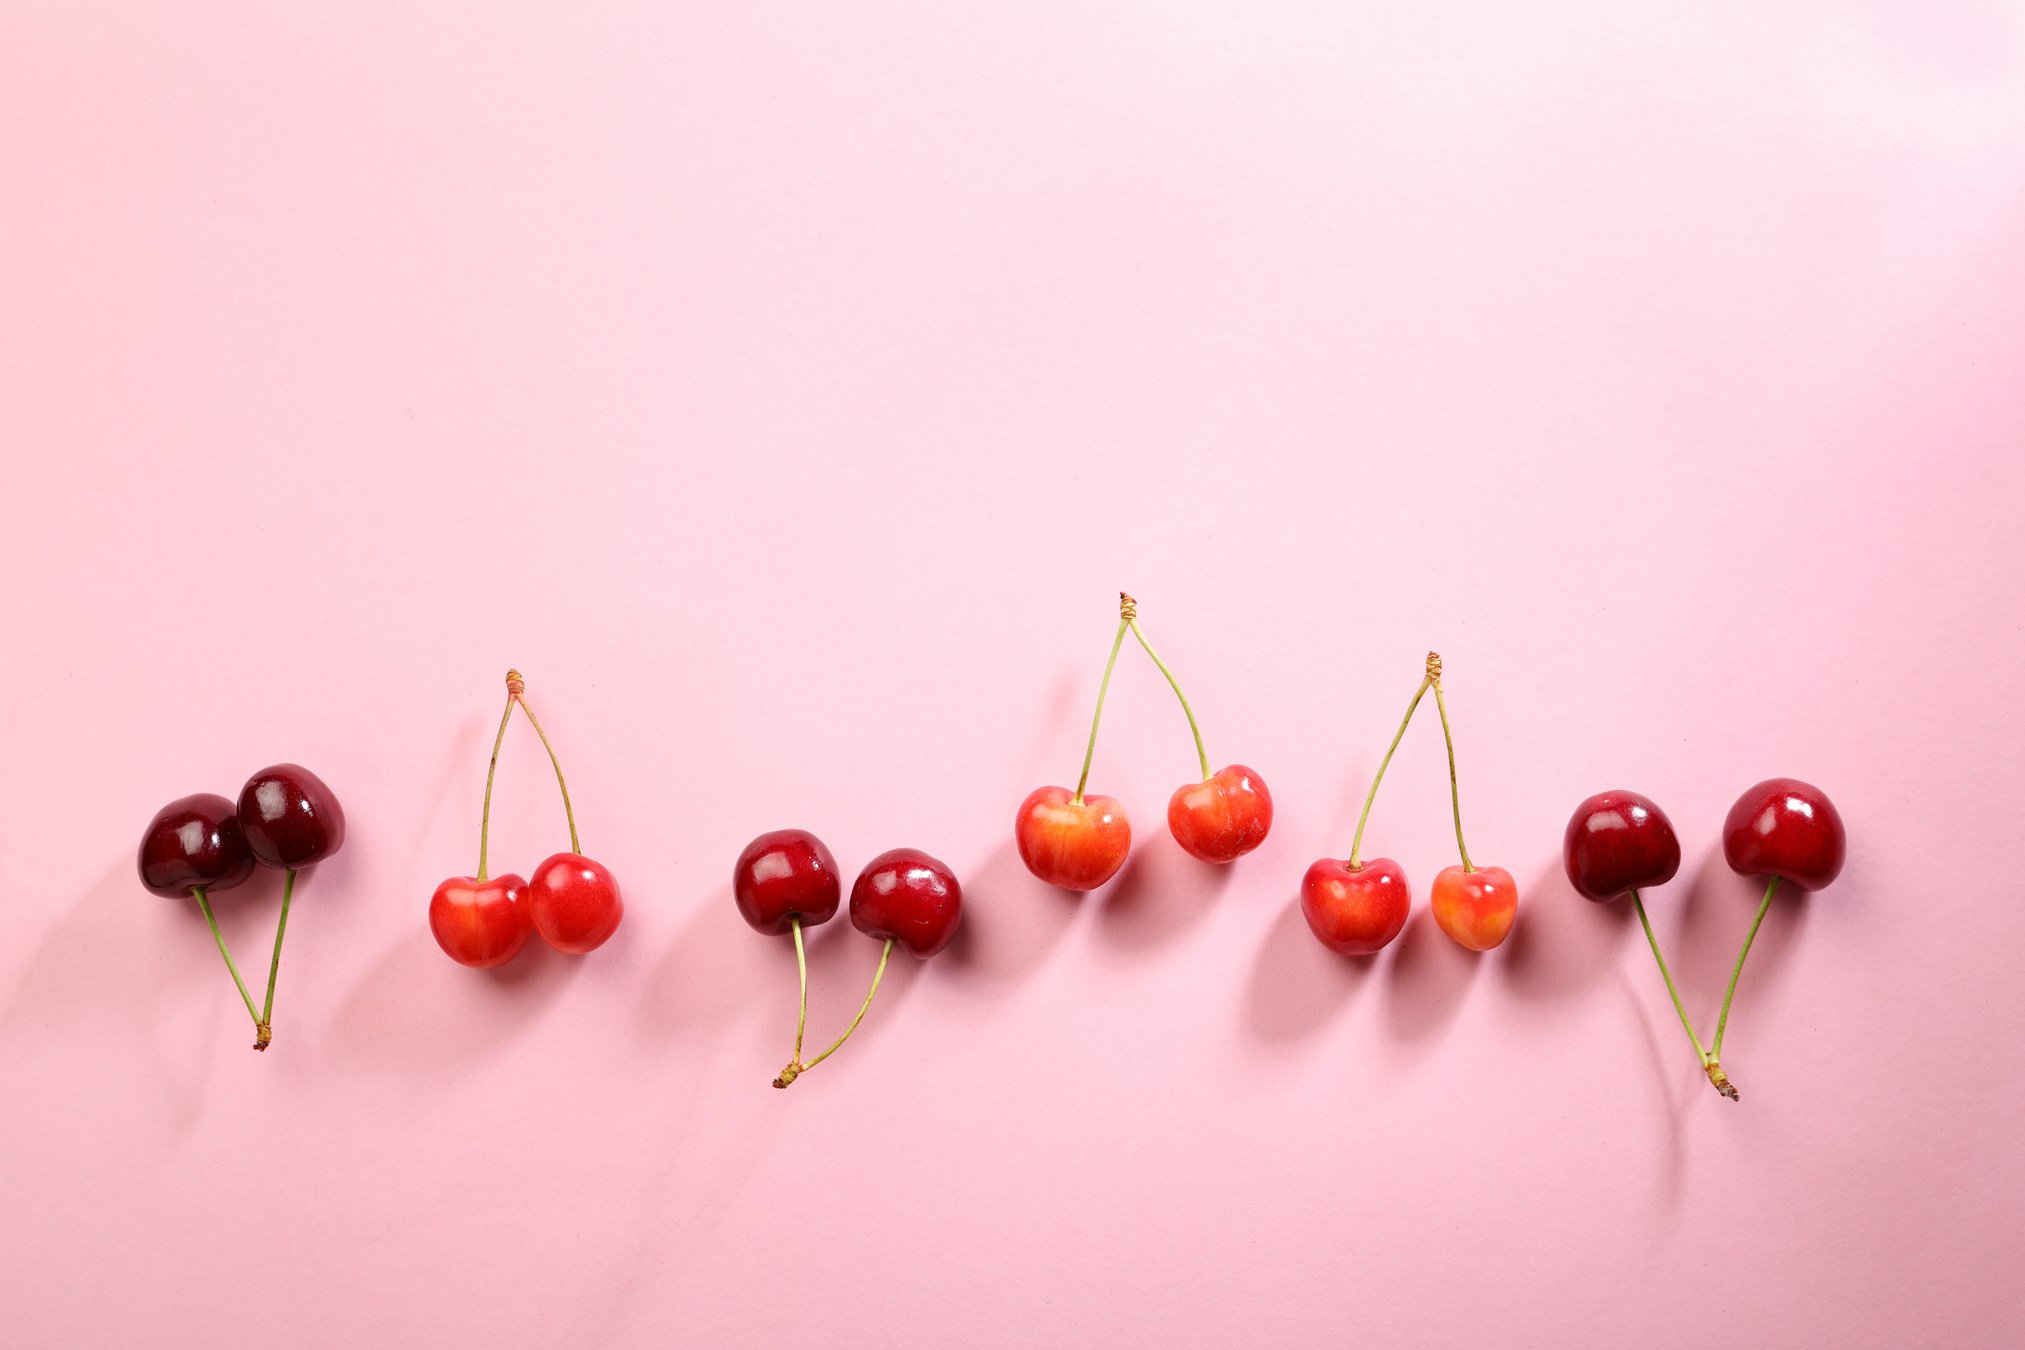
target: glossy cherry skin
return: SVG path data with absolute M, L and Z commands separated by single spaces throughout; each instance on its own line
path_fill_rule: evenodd
M 240 793 L 237 811 L 249 847 L 257 861 L 280 868 L 298 869 L 318 862 L 337 852 L 344 842 L 346 826 L 344 813 L 334 794 L 317 775 L 298 765 L 284 763 L 267 767 L 249 778 Z
M 229 888 L 245 881 L 255 866 L 232 802 L 218 794 L 194 794 L 177 799 L 160 809 L 148 824 L 138 850 L 137 868 L 144 887 L 155 894 L 170 897 L 188 897 L 197 886 L 209 892 Z
M 1564 862 L 1569 880 L 1580 893 L 1596 902 L 1610 902 L 1630 890 L 1661 885 L 1675 876 L 1681 859 L 1680 845 L 1670 820 L 1656 804 L 1638 793 L 1612 789 L 1584 800 L 1572 815 L 1564 836 Z
M 616 880 L 603 865 L 581 855 L 567 852 L 550 856 L 533 871 L 527 887 L 527 903 L 533 927 L 549 945 L 568 954 L 585 954 L 597 948 L 613 935 L 623 916 L 623 906 Z
M 1167 817 L 1171 834 L 1187 853 L 1205 862 L 1228 863 L 1258 847 L 1266 838 L 1272 824 L 1273 808 L 1271 794 L 1257 772 L 1242 765 L 1230 765 L 1205 780 L 1179 787 L 1170 798 Z
M 1033 791 L 1021 805 L 1015 824 L 1015 837 L 1021 859 L 1036 878 L 1071 891 L 1087 891 L 1102 886 L 1118 872 L 1130 851 L 1131 829 L 1125 810 L 1113 797 L 1089 794 L 1079 804 L 1069 789 L 1050 785 Z
M 752 840 L 740 854 L 733 871 L 734 899 L 742 916 L 755 930 L 768 935 L 788 934 L 797 920 L 805 928 L 822 924 L 834 916 L 841 901 L 841 884 L 832 854 L 818 838 L 805 830 L 787 829 L 767 832 Z
M 1801 780 L 1782 777 L 1765 780 L 1745 792 L 1731 808 L 1724 825 L 1724 854 L 1729 865 L 1740 874 L 1774 876 L 1804 890 L 1819 890 L 1833 882 L 1843 867 L 1846 850 L 1846 834 L 1840 814 L 1823 791 Z
M 446 879 L 434 892 L 429 909 L 429 923 L 436 940 L 445 953 L 462 965 L 477 968 L 495 967 L 509 961 L 521 951 L 532 931 L 526 882 L 517 875 L 507 874 L 480 881 L 470 875 Z
M 855 880 L 850 897 L 850 918 L 855 927 L 874 938 L 892 938 L 920 958 L 938 953 L 950 943 L 961 919 L 961 888 L 953 872 L 942 862 L 919 850 L 901 848 L 885 852 L 870 862 Z
M 1369 859 L 1353 870 L 1347 862 L 1324 858 L 1311 865 L 1302 882 L 1302 911 L 1317 939 L 1332 950 L 1345 955 L 1367 955 L 1379 951 L 1401 932 L 1410 912 L 1410 892 L 1403 869 L 1390 858 Z
M 1452 940 L 1473 951 L 1484 952 L 1499 946 L 1509 933 L 1515 919 L 1518 900 L 1517 888 L 1509 872 L 1499 867 L 1486 867 L 1467 872 L 1459 865 L 1450 865 L 1438 874 L 1430 890 L 1430 908 L 1438 925 Z

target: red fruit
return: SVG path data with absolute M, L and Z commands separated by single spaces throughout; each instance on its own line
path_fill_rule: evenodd
M 1444 933 L 1469 950 L 1488 951 L 1502 944 L 1514 923 L 1518 899 L 1517 889 L 1509 872 L 1496 866 L 1467 871 L 1461 865 L 1450 865 L 1438 874 L 1430 891 L 1430 906 L 1435 920 Z
M 518 876 L 507 874 L 481 881 L 469 876 L 448 878 L 437 888 L 430 903 L 429 922 L 438 945 L 454 960 L 468 967 L 487 968 L 500 965 L 516 956 L 525 944 L 532 930 L 527 896 L 528 884 Z
M 250 850 L 258 861 L 277 868 L 298 869 L 317 863 L 341 849 L 347 828 L 344 813 L 335 795 L 317 775 L 299 765 L 283 763 L 264 768 L 246 780 L 239 796 L 237 810 Z
M 1821 790 L 1797 778 L 1775 778 L 1759 783 L 1744 793 L 1731 808 L 1724 825 L 1724 854 L 1729 865 L 1740 874 L 1772 876 L 1808 891 L 1822 889 L 1834 881 L 1842 868 L 1846 851 L 1846 834 L 1839 812 Z
M 137 854 L 137 870 L 145 888 L 165 897 L 189 897 L 200 887 L 210 892 L 242 884 L 254 870 L 254 861 L 232 802 L 220 795 L 199 793 L 179 798 L 160 809 L 147 826 Z
M 1131 831 L 1127 814 L 1114 798 L 1091 794 L 1078 802 L 1067 788 L 1051 786 L 1035 790 L 1023 801 L 1015 822 L 1016 843 L 1022 860 L 1036 878 L 1071 891 L 1088 891 L 1103 885 L 1117 873 L 1130 851 Z
M 1404 927 L 1410 911 L 1410 892 L 1403 869 L 1390 858 L 1375 858 L 1354 867 L 1334 859 L 1320 859 L 1309 867 L 1302 884 L 1302 911 L 1313 933 L 1326 947 L 1345 955 L 1365 955 L 1377 952 L 1395 938 Z
M 564 852 L 549 857 L 536 868 L 527 886 L 527 903 L 533 927 L 551 946 L 568 954 L 585 954 L 602 945 L 618 927 L 624 914 L 617 883 L 605 866 L 579 854 Z
M 1272 824 L 1273 808 L 1271 794 L 1257 773 L 1242 765 L 1231 765 L 1200 782 L 1187 784 L 1173 792 L 1168 807 L 1168 823 L 1175 840 L 1192 856 L 1210 863 L 1228 863 L 1258 847 L 1266 838 Z
M 961 888 L 953 872 L 944 863 L 918 850 L 902 848 L 884 852 L 867 865 L 855 881 L 850 898 L 850 921 L 861 931 L 876 938 L 890 938 L 920 957 L 930 957 L 949 945 L 961 918 Z
M 1564 866 L 1575 889 L 1593 901 L 1609 902 L 1631 890 L 1661 885 L 1675 876 L 1681 859 L 1680 845 L 1670 820 L 1656 804 L 1638 793 L 1612 789 L 1582 801 L 1571 818 L 1564 837 Z
M 734 871 L 734 899 L 743 917 L 755 930 L 768 935 L 788 934 L 797 920 L 804 928 L 819 925 L 833 917 L 840 903 L 841 886 L 833 856 L 818 838 L 807 831 L 788 829 L 765 833 L 752 840 L 739 855 Z

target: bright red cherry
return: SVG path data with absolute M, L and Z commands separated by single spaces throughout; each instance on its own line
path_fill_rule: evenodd
M 820 839 L 805 830 L 786 829 L 767 832 L 752 840 L 740 854 L 734 869 L 734 898 L 742 916 L 755 930 L 772 936 L 789 933 L 797 921 L 804 928 L 822 924 L 834 916 L 841 901 L 841 885 L 834 858 Z
M 854 926 L 872 937 L 894 940 L 920 958 L 940 953 L 952 939 L 961 919 L 961 888 L 953 872 L 942 862 L 919 850 L 901 848 L 883 853 L 866 866 L 854 883 L 850 899 L 850 917 Z
M 1242 765 L 1231 765 L 1200 782 L 1187 784 L 1173 792 L 1167 809 L 1170 832 L 1185 851 L 1200 860 L 1213 863 L 1228 863 L 1258 847 L 1267 837 L 1273 818 L 1272 797 L 1258 773 Z
M 293 870 L 309 866 L 337 852 L 345 840 L 345 816 L 335 795 L 317 775 L 296 764 L 277 764 L 261 770 L 248 779 L 240 793 L 237 810 L 249 849 L 257 860 L 270 866 Z
M 1510 931 L 1516 915 L 1518 890 L 1508 870 L 1494 866 L 1471 870 L 1452 864 L 1439 872 L 1430 890 L 1430 907 L 1438 926 L 1451 938 L 1470 950 L 1481 952 L 1500 946 Z
M 1570 881 L 1579 892 L 1593 901 L 1609 902 L 1633 890 L 1661 885 L 1675 876 L 1681 859 L 1680 845 L 1670 820 L 1652 800 L 1631 791 L 1613 790 L 1594 795 L 1581 803 L 1572 815 L 1564 836 L 1564 862 Z
M 566 852 L 553 855 L 535 868 L 527 887 L 527 904 L 533 927 L 552 947 L 569 954 L 585 954 L 597 948 L 613 935 L 623 916 L 623 906 L 615 878 L 602 864 L 580 854 Z
M 1130 850 L 1131 828 L 1125 811 L 1115 798 L 1094 794 L 1078 799 L 1065 787 L 1051 786 L 1035 790 L 1023 801 L 1015 822 L 1015 839 L 1021 859 L 1034 875 L 1046 883 L 1074 891 L 1088 891 L 1104 885 L 1120 870 Z
M 1727 863 L 1740 874 L 1776 877 L 1803 890 L 1820 890 L 1833 882 L 1843 867 L 1847 839 L 1840 814 L 1823 791 L 1799 779 L 1780 777 L 1760 782 L 1740 796 L 1729 812 L 1724 825 L 1724 852 Z
M 1332 950 L 1345 955 L 1367 955 L 1382 950 L 1405 926 L 1410 910 L 1409 886 L 1402 868 L 1390 858 L 1374 858 L 1357 865 L 1326 858 L 1313 863 L 1302 880 L 1302 912 L 1315 936 Z
M 179 798 L 160 809 L 148 824 L 138 850 L 137 868 L 144 887 L 159 896 L 190 897 L 200 888 L 211 891 L 229 888 L 244 882 L 254 870 L 254 861 L 232 802 L 221 795 L 201 793 Z
M 470 876 L 448 878 L 436 889 L 430 904 L 429 919 L 432 932 L 443 951 L 460 964 L 476 968 L 491 968 L 507 962 L 522 950 L 532 931 L 525 880 L 507 873 L 482 881 Z

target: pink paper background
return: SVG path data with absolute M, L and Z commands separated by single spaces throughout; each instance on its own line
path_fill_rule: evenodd
M 9 1346 L 1396 1344 L 1437 1346 L 1996 1345 L 2017 1334 L 2020 1167 L 2020 515 L 2025 421 L 2025 27 L 2015 6 L 937 4 L 275 5 L 10 3 L 0 6 L 0 717 L 0 1066 L 0 1312 Z M 1839 886 L 1774 911 L 1743 981 L 1727 1054 L 1743 1104 L 1706 1088 L 1627 913 L 1577 901 L 1559 874 L 1560 828 L 1587 792 L 1636 786 L 1674 813 L 1688 860 L 1653 909 L 1705 1026 L 1757 893 L 1721 864 L 1717 826 L 1737 791 L 1774 772 L 1814 778 L 1841 802 L 1854 842 Z M 792 1034 L 792 952 L 736 919 L 727 870 L 750 834 L 787 823 L 819 830 L 847 869 L 908 842 L 957 866 L 971 906 L 961 942 L 929 966 L 901 960 L 859 1040 L 786 1094 L 767 1088 Z M 474 974 L 438 954 L 423 919 L 436 880 L 473 867 L 484 757 L 507 664 L 519 664 L 570 768 L 588 847 L 624 880 L 629 919 L 605 951 Z M 292 919 L 272 1052 L 261 1057 L 195 910 L 139 890 L 131 850 L 155 806 L 285 757 L 321 770 L 352 813 L 346 851 L 307 880 Z M 1030 787 L 1072 780 L 1121 585 L 1202 713 L 1212 757 L 1261 769 L 1280 801 L 1272 839 L 1229 872 L 1190 863 L 1160 823 L 1193 760 L 1180 714 L 1149 664 L 1127 653 L 1095 775 L 1139 823 L 1137 861 L 1110 893 L 1069 901 L 1022 872 L 1008 823 Z M 1413 729 L 1371 827 L 1420 897 L 1406 935 L 1363 970 L 1313 944 L 1292 901 L 1307 862 L 1345 849 L 1362 791 L 1431 645 L 1447 655 L 1473 852 L 1519 877 L 1526 908 L 1507 948 L 1475 960 L 1432 929 L 1424 885 L 1452 853 L 1436 724 Z M 518 728 L 502 771 L 495 847 L 522 870 L 562 841 L 539 746 Z M 859 999 L 876 947 L 839 922 L 812 943 L 815 1035 L 835 1031 Z M 228 936 L 261 969 L 279 888 L 271 874 L 224 900 Z

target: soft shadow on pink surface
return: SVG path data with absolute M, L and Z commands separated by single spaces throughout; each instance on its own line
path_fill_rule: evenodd
M 1396 1039 L 1409 1043 L 1438 1037 L 1456 1017 L 1471 980 L 1476 978 L 1484 957 L 1460 947 L 1442 931 L 1425 905 L 1416 907 L 1402 933 L 1391 945 L 1392 956 L 1384 979 L 1386 1026 Z
M 1536 873 L 1530 885 L 1521 891 L 1518 912 L 1512 932 L 1499 950 L 1498 974 L 1519 997 L 1556 1004 L 1577 1000 L 1622 959 L 1623 946 L 1637 926 L 1628 899 L 1603 904 L 1590 901 L 1574 890 L 1558 858 Z
M 1166 832 L 1163 820 L 1159 836 L 1137 842 L 1121 874 L 1093 898 L 1099 906 L 1095 930 L 1105 946 L 1136 958 L 1147 958 L 1176 941 L 1209 916 L 1242 861 L 1227 866 L 1205 863 L 1186 854 Z
M 1298 897 L 1286 902 L 1258 948 L 1246 983 L 1242 1025 L 1247 1037 L 1266 1045 L 1284 1047 L 1314 1035 L 1342 1012 L 1356 993 L 1379 975 L 1375 971 L 1379 956 L 1345 957 L 1327 949 L 1316 939 L 1301 910 Z
M 1764 891 L 1765 879 L 1741 876 L 1729 868 L 1719 844 L 1708 850 L 1683 892 L 1683 876 L 1644 899 L 1681 992 L 1706 1041 L 1713 1037 L 1716 1017 L 1736 957 Z M 1782 983 L 1801 936 L 1813 900 L 1805 893 L 1782 883 L 1755 938 L 1739 984 L 1732 1012 L 1732 1038 L 1755 995 L 1772 990 Z M 1662 913 L 1670 894 L 1679 907 L 1677 924 L 1663 922 Z
M 1084 905 L 1101 902 L 1045 884 L 1028 871 L 1012 843 L 1005 843 L 964 878 L 964 915 L 948 949 L 935 959 L 951 964 L 952 985 L 987 997 L 1022 984 L 1036 972 L 1059 943 Z
M 1692 1047 L 1675 1024 L 1669 1008 L 1666 1027 L 1656 1028 L 1651 1011 L 1635 989 L 1635 982 L 1620 970 L 1615 979 L 1624 997 L 1620 1005 L 1638 1028 L 1649 1052 L 1647 1060 L 1655 1091 L 1664 1106 L 1665 1125 L 1660 1176 L 1661 1196 L 1670 1210 L 1676 1208 L 1683 1194 L 1686 1169 L 1686 1145 L 1683 1111 L 1685 1097 L 1678 1068 L 1682 1062 L 1694 1063 Z M 1694 1081 L 1713 1094 L 1698 1069 Z M 1675 1056 L 1670 1062 L 1666 1052 L 1670 1042 Z M 1664 1034 L 1668 1029 L 1676 1033 L 1671 1043 Z

